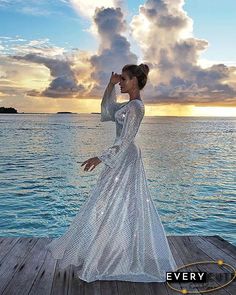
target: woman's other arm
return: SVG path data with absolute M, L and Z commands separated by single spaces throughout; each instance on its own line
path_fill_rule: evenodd
M 101 104 L 101 121 L 115 121 L 114 115 L 116 110 L 117 99 L 115 89 L 115 84 L 119 83 L 120 81 L 120 75 L 116 74 L 117 73 L 112 72 L 109 83 L 108 84 L 103 95 L 102 101 Z

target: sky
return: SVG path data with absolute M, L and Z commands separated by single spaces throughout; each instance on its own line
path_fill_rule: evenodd
M 150 69 L 147 84 L 140 94 L 145 104 L 145 116 L 236 116 L 236 58 L 234 53 L 236 46 L 236 15 L 236 0 L 214 0 L 214 6 L 212 0 L 130 0 L 126 1 L 118 0 L 82 0 L 14 0 L 0 0 L 0 106 L 17 108 L 18 112 L 51 113 L 66 111 L 81 113 L 100 112 L 100 105 L 102 96 L 112 71 L 119 73 L 124 65 L 146 63 Z M 121 94 L 117 85 L 116 90 L 118 101 L 128 101 L 128 94 Z

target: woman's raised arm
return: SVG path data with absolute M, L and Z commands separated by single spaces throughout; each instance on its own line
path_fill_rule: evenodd
M 110 80 L 106 88 L 102 99 L 101 106 L 101 121 L 115 121 L 114 115 L 117 109 L 117 104 L 118 106 L 117 99 L 117 98 L 115 90 L 115 84 L 119 83 L 120 81 L 120 75 L 116 74 L 117 73 L 112 72 Z

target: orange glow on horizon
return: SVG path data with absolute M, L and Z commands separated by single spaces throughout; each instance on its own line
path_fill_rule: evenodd
M 185 116 L 192 117 L 196 116 L 196 117 L 200 116 L 219 117 L 236 117 L 236 107 L 217 107 L 203 106 L 201 107 L 193 105 L 180 105 L 176 104 L 164 105 L 151 105 L 145 104 L 145 116 Z M 101 100 L 95 99 L 83 99 L 78 101 L 77 99 L 70 99 L 70 101 L 66 100 L 56 99 L 57 110 L 54 112 L 63 111 L 69 111 L 73 112 L 82 113 L 101 112 L 100 108 Z
M 150 106 L 146 105 L 145 108 L 146 112 L 145 113 L 146 116 L 181 116 L 196 117 L 200 116 L 217 117 L 236 117 L 236 107 L 216 107 L 206 106 L 184 105 L 172 104 L 170 105 L 164 105 Z
M 205 106 L 185 105 L 174 104 L 166 105 L 151 105 L 145 104 L 145 116 L 188 116 L 190 117 L 195 116 L 224 117 L 236 117 L 236 107 L 218 107 Z M 79 113 L 83 113 L 100 112 L 100 105 L 101 101 L 97 99 L 85 99 L 80 101 L 76 100 L 71 100 L 76 102 L 68 105 L 68 100 L 67 102 L 67 107 L 63 107 L 63 110 L 56 110 L 59 111 L 70 111 Z M 76 105 L 79 110 L 72 110 L 76 109 Z M 58 103 L 61 100 L 57 100 Z
M 60 99 L 41 97 L 35 98 L 33 101 L 31 97 L 24 97 L 24 101 L 19 100 L 17 97 L 11 97 L 11 99 L 7 101 L 1 98 L 1 104 L 7 107 L 13 107 L 17 109 L 18 113 L 53 113 L 62 112 L 85 113 L 100 112 L 101 99 L 94 98 L 94 99 L 89 98 L 77 99 Z M 185 105 L 175 104 L 166 104 L 150 105 L 145 102 L 145 116 L 176 116 L 199 117 L 203 116 L 216 117 L 236 117 L 236 107 L 206 106 Z

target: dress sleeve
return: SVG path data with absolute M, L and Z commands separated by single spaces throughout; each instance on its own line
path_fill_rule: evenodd
M 112 168 L 119 162 L 137 133 L 144 114 L 144 113 L 141 107 L 132 102 L 130 102 L 129 107 L 127 111 L 123 127 L 120 137 L 119 141 L 114 145 L 103 151 L 101 155 L 97 157 L 102 161 L 102 162 Z
M 102 100 L 101 105 L 101 122 L 108 121 L 115 121 L 114 115 L 116 111 L 117 99 L 115 90 L 115 86 L 109 83 L 105 90 Z

